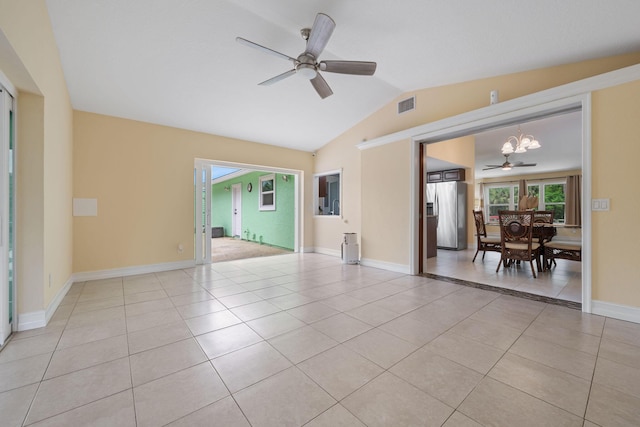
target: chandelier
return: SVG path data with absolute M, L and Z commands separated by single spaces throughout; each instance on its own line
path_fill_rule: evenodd
M 515 153 L 524 153 L 528 150 L 536 149 L 541 147 L 538 141 L 531 135 L 524 135 L 520 130 L 520 126 L 518 126 L 518 136 L 510 136 L 504 144 L 503 144 L 501 152 L 505 155 Z M 514 143 L 515 145 L 515 150 L 514 147 Z

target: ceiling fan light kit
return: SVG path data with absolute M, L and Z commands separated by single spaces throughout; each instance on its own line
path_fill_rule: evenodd
M 319 96 L 323 99 L 333 94 L 328 84 L 320 74 L 319 71 L 345 74 L 370 76 L 374 74 L 377 66 L 376 62 L 358 61 L 330 60 L 317 62 L 317 60 L 327 44 L 336 26 L 335 22 L 326 14 L 318 13 L 311 29 L 303 28 L 300 32 L 302 37 L 306 42 L 306 49 L 298 57 L 294 58 L 240 37 L 235 38 L 237 42 L 256 49 L 268 54 L 293 62 L 293 69 L 258 84 L 261 85 L 270 85 L 286 78 L 294 74 L 309 80 Z

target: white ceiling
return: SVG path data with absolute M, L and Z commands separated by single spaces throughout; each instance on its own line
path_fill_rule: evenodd
M 419 89 L 640 50 L 638 23 L 640 0 L 490 0 L 432 1 L 416 0 L 384 1 L 348 0 L 46 0 L 73 105 L 75 109 L 304 150 L 316 150 L 403 93 Z M 294 57 L 305 49 L 299 30 L 312 25 L 318 11 L 330 15 L 338 25 L 320 59 L 336 59 L 377 61 L 376 76 L 367 77 L 322 73 L 335 94 L 322 101 L 308 82 L 294 76 L 269 87 L 256 84 L 291 68 L 290 63 L 234 42 L 237 35 Z M 489 161 L 498 163 L 500 155 Z

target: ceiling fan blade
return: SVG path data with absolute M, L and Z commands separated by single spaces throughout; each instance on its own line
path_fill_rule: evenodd
M 323 99 L 333 94 L 331 89 L 323 77 L 318 73 L 315 78 L 311 79 L 310 81 L 314 88 L 322 99 Z
M 502 165 L 485 165 L 489 167 L 485 168 L 482 169 L 484 170 L 490 170 L 500 168 L 502 168 Z
M 336 26 L 335 22 L 326 14 L 319 13 L 316 17 L 307 42 L 305 53 L 312 55 L 313 57 L 317 59 L 322 51 L 323 51 L 331 36 Z
M 296 69 L 292 69 L 274 77 L 260 83 L 258 84 L 261 85 L 266 86 L 271 85 L 284 79 L 296 73 Z
M 355 61 L 327 60 L 329 61 L 320 61 L 319 66 L 320 70 L 329 72 L 356 75 L 373 75 L 376 70 L 377 62 Z
M 281 53 L 269 48 L 263 46 L 248 40 L 241 37 L 236 37 L 237 42 L 246 46 L 254 48 L 268 54 L 279 57 L 283 59 L 292 61 L 295 63 L 296 59 L 289 56 Z
M 514 164 L 513 167 L 530 167 L 538 165 L 535 163 L 520 163 L 518 164 Z

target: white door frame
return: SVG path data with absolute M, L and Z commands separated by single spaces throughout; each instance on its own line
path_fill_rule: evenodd
M 211 225 L 211 167 L 205 162 L 196 160 L 195 165 L 195 191 L 194 195 L 195 199 L 195 234 L 194 238 L 195 250 L 195 258 L 196 264 L 207 264 L 211 263 L 211 238 L 212 234 Z M 205 208 L 205 212 L 204 219 L 202 213 Z
M 414 160 L 411 165 L 412 216 L 411 235 L 411 274 L 418 274 L 418 213 L 420 208 L 418 202 L 420 184 L 419 161 L 419 144 L 437 142 L 475 133 L 484 129 L 572 110 L 580 109 L 582 113 L 582 167 L 583 183 L 582 206 L 582 259 L 582 311 L 590 313 L 591 307 L 591 205 L 591 92 L 555 99 L 547 93 L 535 94 L 504 103 L 496 114 L 487 114 L 486 108 L 429 124 L 431 129 L 424 128 L 412 136 L 412 155 Z
M 304 176 L 304 172 L 300 170 L 279 168 L 274 167 L 198 158 L 195 159 L 195 170 L 200 172 L 199 177 L 204 173 L 208 173 L 207 177 L 209 185 L 211 182 L 211 167 L 216 166 L 266 172 L 270 172 L 290 175 L 294 176 L 294 252 L 301 252 L 302 230 L 303 219 L 302 196 L 302 183 Z M 204 189 L 206 196 L 206 203 L 207 213 L 206 217 L 209 222 L 208 227 L 208 243 L 211 239 L 211 185 L 203 186 L 202 179 L 196 179 L 195 186 L 195 202 L 196 216 L 195 214 L 196 231 L 202 228 L 202 215 L 198 214 L 202 208 L 202 197 L 198 197 Z M 208 249 L 207 254 L 203 252 L 196 238 L 196 244 L 195 259 L 197 264 L 209 264 L 212 262 L 211 255 L 211 245 L 203 245 Z M 195 236 L 199 236 L 197 232 Z
M 14 139 L 13 145 L 15 153 L 15 135 L 16 131 L 15 120 L 15 100 L 11 92 L 12 86 L 0 71 L 0 346 L 4 345 L 5 341 L 12 332 L 13 326 L 17 324 L 16 314 L 17 310 L 16 300 L 15 247 L 10 240 L 10 218 L 14 218 L 13 231 L 13 239 L 15 243 L 15 211 L 10 213 L 10 205 L 15 207 L 15 203 L 9 204 L 10 193 L 9 186 L 10 151 L 11 135 Z M 13 266 L 9 264 L 10 250 L 13 245 Z M 9 307 L 9 297 L 10 286 L 13 301 L 11 311 Z M 13 135 L 10 134 L 12 114 L 13 111 Z M 14 172 L 13 196 L 15 201 L 15 169 Z M 10 283 L 9 278 L 11 274 L 14 280 Z M 12 163 L 15 166 L 15 155 Z
M 242 237 L 242 183 L 237 183 L 232 185 L 231 184 L 232 198 L 231 208 L 232 222 L 232 228 L 231 233 L 232 237 L 238 236 Z

